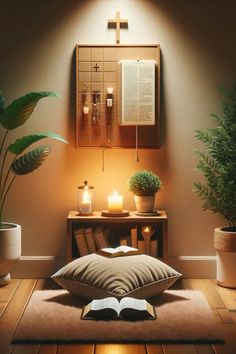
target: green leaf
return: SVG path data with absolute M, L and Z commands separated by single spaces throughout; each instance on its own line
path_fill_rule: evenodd
M 4 111 L 5 107 L 5 100 L 2 92 L 0 90 L 0 114 Z
M 3 127 L 8 130 L 14 129 L 24 124 L 33 112 L 35 107 L 40 99 L 51 96 L 52 97 L 59 97 L 58 93 L 43 91 L 41 92 L 32 92 L 16 99 L 6 107 L 4 111 L 0 115 L 0 122 Z
M 49 154 L 50 150 L 50 146 L 41 146 L 21 156 L 13 162 L 11 166 L 11 170 L 14 174 L 19 175 L 24 175 L 30 173 L 36 169 L 41 166 L 41 165 Z
M 21 138 L 16 140 L 13 144 L 9 145 L 8 150 L 9 151 L 14 154 L 16 155 L 20 154 L 27 148 L 34 143 L 42 139 L 46 138 L 50 138 L 54 139 L 67 143 L 67 141 L 61 136 L 53 132 L 49 131 L 45 132 L 36 133 L 31 135 L 25 136 Z

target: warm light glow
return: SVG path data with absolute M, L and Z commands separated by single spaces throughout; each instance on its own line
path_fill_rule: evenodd
M 89 113 L 89 107 L 88 106 L 84 106 L 83 108 L 83 112 L 85 115 Z
M 109 94 L 113 94 L 113 87 L 107 87 L 107 93 Z
M 112 195 L 108 196 L 108 211 L 111 213 L 117 213 L 122 212 L 123 208 L 123 196 L 119 195 L 118 194 L 118 193 L 114 190 Z
M 148 237 L 149 238 L 150 236 L 151 238 L 154 233 L 154 231 L 150 225 L 146 225 L 142 227 L 141 232 L 144 238 Z
M 90 194 L 89 196 L 89 191 L 86 189 L 85 189 L 82 194 L 82 201 L 85 202 L 89 202 L 90 201 L 91 203 Z
M 86 186 L 84 190 L 82 193 L 82 199 L 80 208 L 80 212 L 84 214 L 90 214 L 92 211 L 91 197 L 89 192 L 87 188 L 86 190 Z
M 150 232 L 150 227 L 148 226 L 144 226 L 143 228 L 143 232 L 148 233 Z

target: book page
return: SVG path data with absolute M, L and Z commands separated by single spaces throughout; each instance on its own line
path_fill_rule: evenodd
M 139 249 L 135 248 L 129 246 L 121 245 L 122 246 L 118 246 L 116 249 L 117 251 L 121 251 L 125 253 L 129 252 L 130 251 L 139 251 L 137 250 Z
M 123 298 L 122 298 L 120 302 L 120 312 L 125 308 L 132 308 L 141 311 L 143 311 L 147 309 L 147 304 L 146 300 L 142 299 L 138 299 L 127 297 Z
M 92 300 L 91 305 L 91 310 L 96 311 L 102 310 L 106 308 L 110 308 L 114 309 L 117 313 L 118 315 L 119 313 L 119 309 L 120 305 L 118 300 L 116 298 L 112 297 L 107 297 L 107 298 L 95 300 Z
M 103 248 L 100 250 L 108 253 L 113 254 L 117 253 L 121 251 L 122 250 L 118 249 L 120 247 L 116 248 Z
M 155 68 L 156 62 L 153 60 L 143 60 L 139 61 L 131 60 L 120 60 L 121 74 L 121 125 L 155 125 Z

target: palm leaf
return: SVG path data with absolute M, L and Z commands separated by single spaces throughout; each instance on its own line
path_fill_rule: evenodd
M 16 155 L 20 154 L 27 148 L 34 143 L 42 139 L 46 138 L 50 138 L 54 139 L 67 143 L 67 142 L 64 138 L 57 134 L 50 131 L 46 131 L 48 132 L 44 132 L 36 133 L 31 135 L 25 136 L 21 138 L 16 140 L 13 144 L 9 145 L 8 150 L 10 152 Z
M 19 175 L 24 175 L 29 173 L 41 166 L 41 165 L 49 154 L 50 150 L 50 146 L 41 146 L 37 148 L 36 148 L 21 156 L 13 162 L 11 166 L 11 170 L 14 174 Z
M 5 100 L 2 92 L 0 90 L 0 114 L 4 111 L 5 107 Z
M 59 95 L 53 92 L 41 91 L 43 92 L 32 92 L 16 99 L 6 107 L 4 111 L 0 115 L 0 122 L 3 127 L 8 130 L 14 129 L 24 124 L 31 115 L 33 111 L 39 100 L 45 97 L 58 97 Z

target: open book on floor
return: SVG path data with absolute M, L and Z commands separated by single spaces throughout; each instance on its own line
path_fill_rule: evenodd
M 108 297 L 102 299 L 92 300 L 88 305 L 84 306 L 81 317 L 83 319 L 97 319 L 104 320 L 113 319 L 136 320 L 143 320 L 154 319 L 156 318 L 155 309 L 152 305 L 142 298 L 141 300 L 129 297 L 123 297 L 120 301 L 114 297 Z
M 140 251 L 136 248 L 135 248 L 128 246 L 119 246 L 115 248 L 103 248 L 99 250 L 99 254 L 107 257 L 114 258 L 112 257 L 127 256 L 140 254 Z

